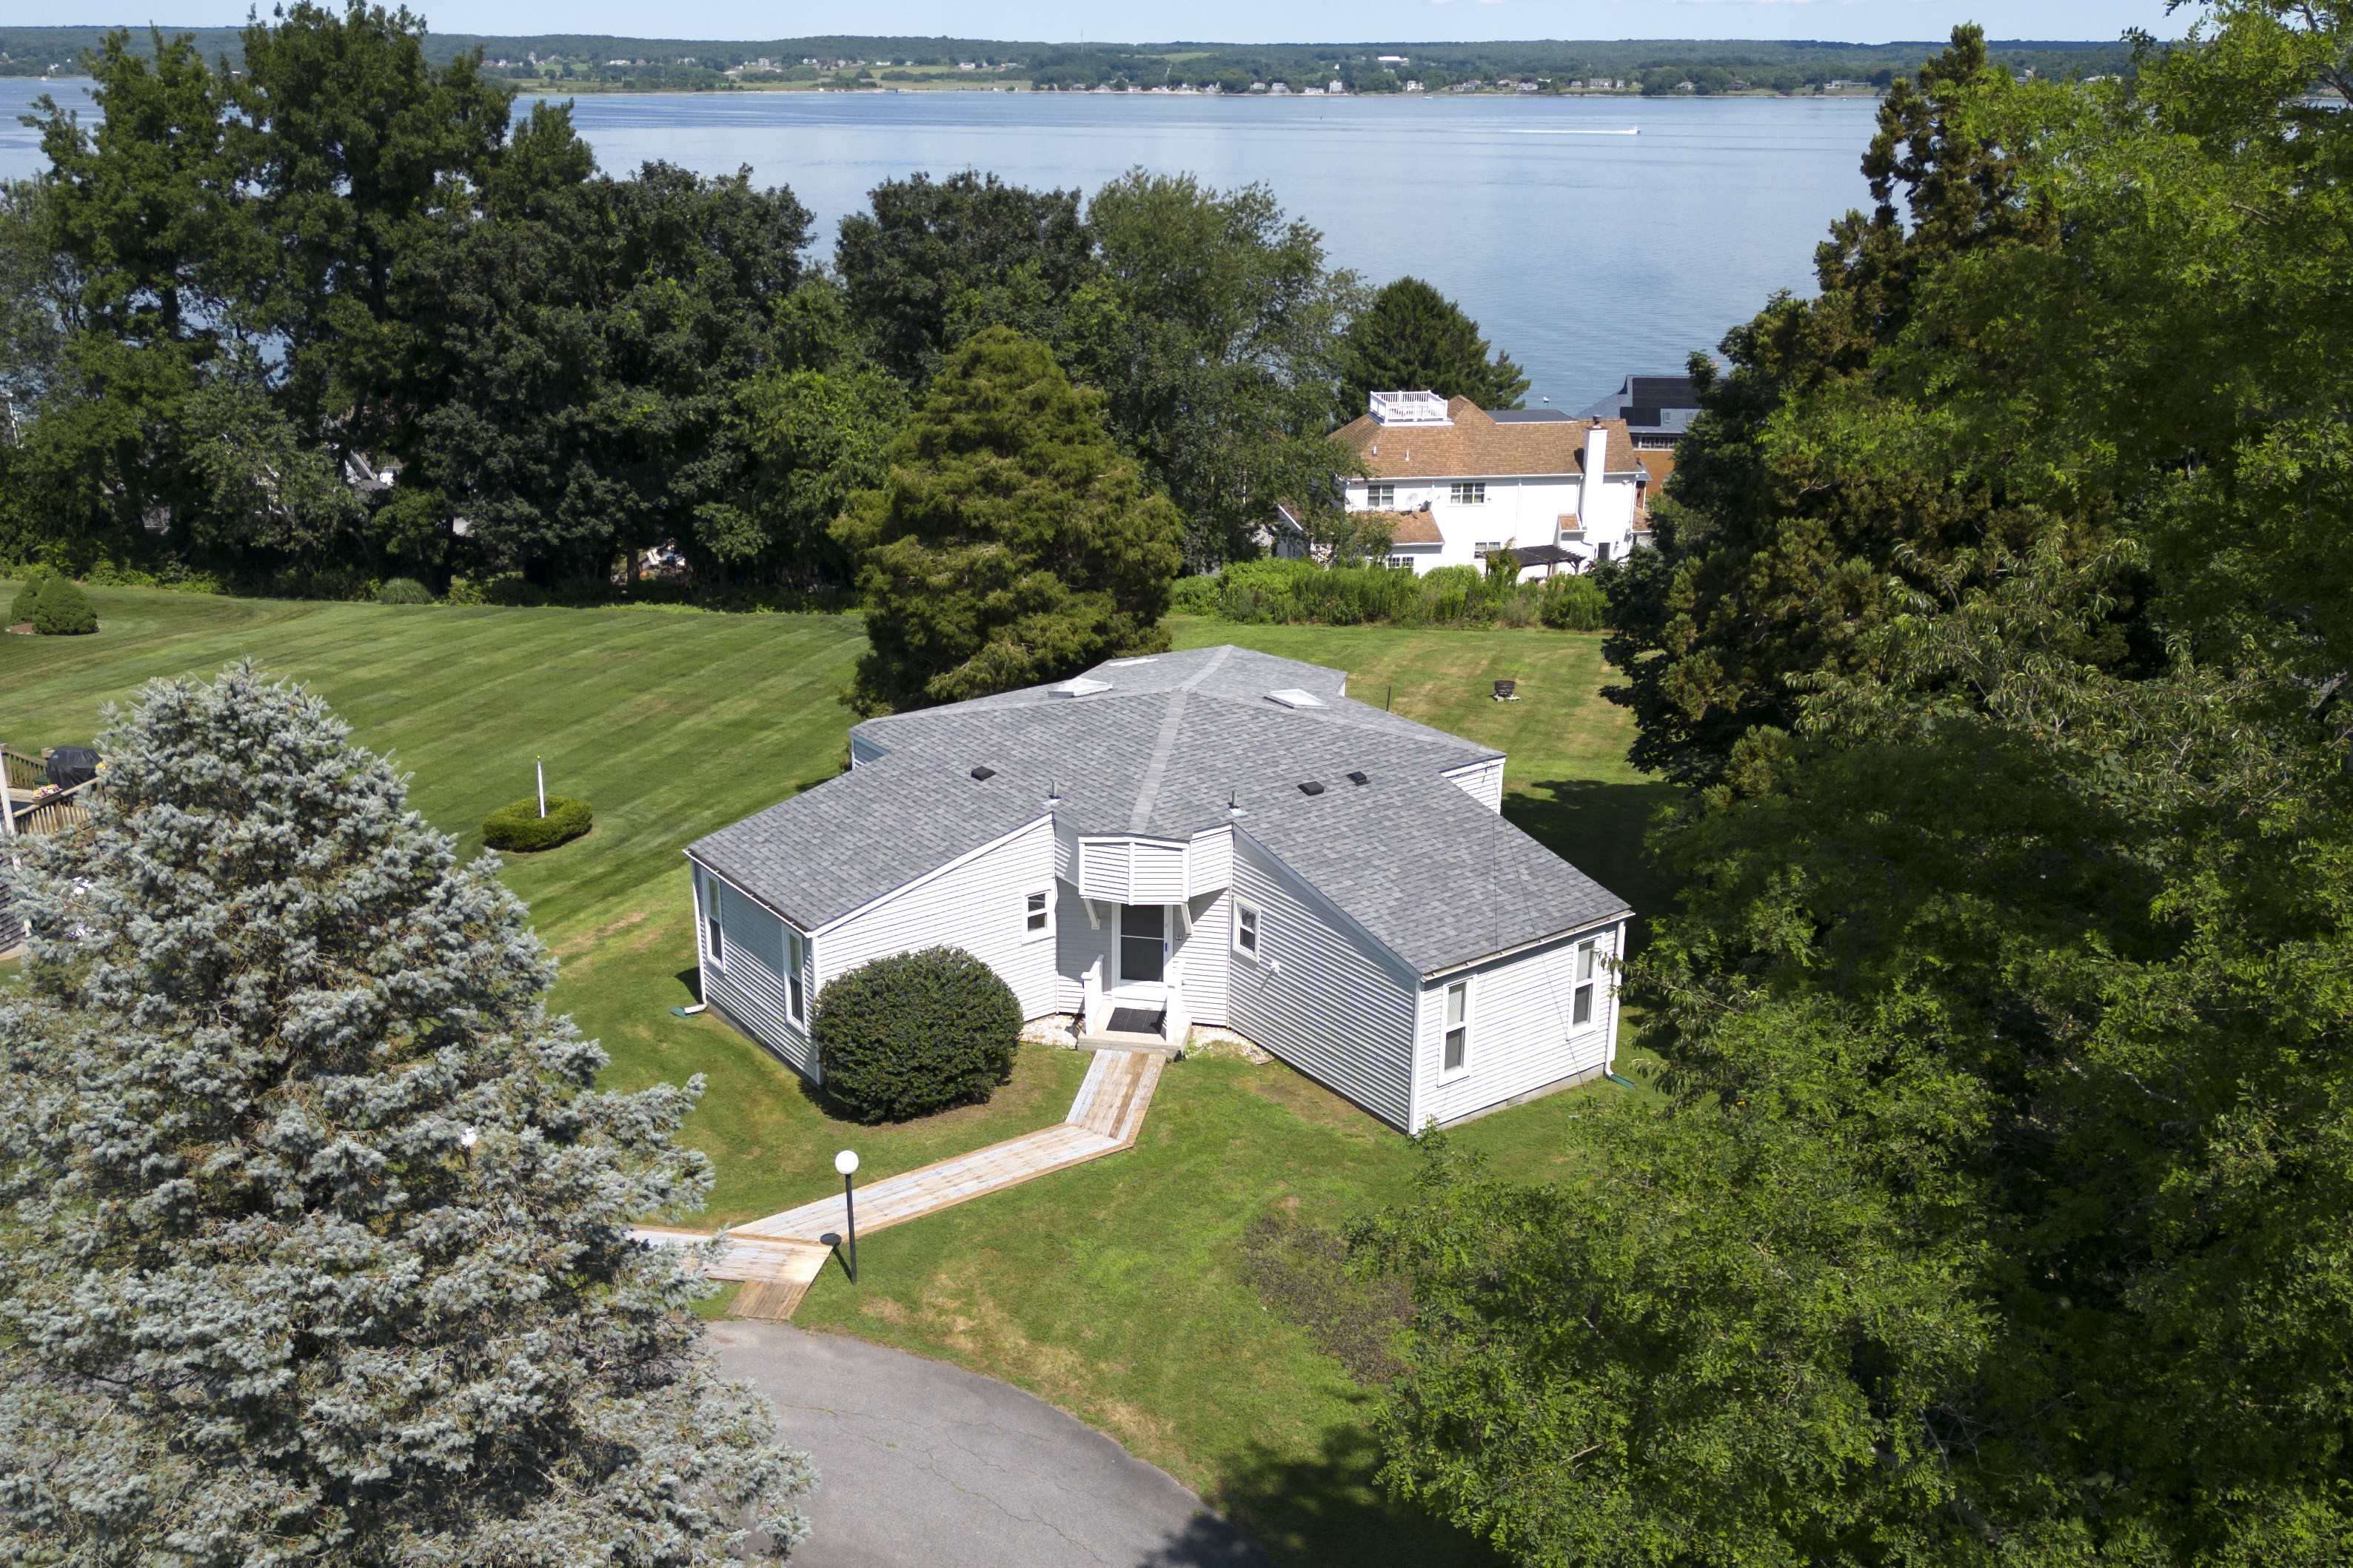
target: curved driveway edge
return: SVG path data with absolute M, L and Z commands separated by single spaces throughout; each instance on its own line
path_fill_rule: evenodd
M 813 1535 L 791 1558 L 798 1568 L 1273 1568 L 1263 1551 L 1173 1479 L 1075 1418 L 1018 1389 L 950 1365 L 839 1336 L 806 1332 L 782 1323 L 729 1321 L 710 1325 L 709 1337 L 726 1375 L 754 1384 L 775 1410 L 780 1442 L 810 1454 L 821 1480 L 805 1509 L 815 1525 Z

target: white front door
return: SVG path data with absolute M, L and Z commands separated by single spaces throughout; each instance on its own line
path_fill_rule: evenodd
M 1170 926 L 1168 908 L 1158 905 L 1121 905 L 1118 929 L 1116 999 L 1126 1005 L 1157 1005 L 1165 1000 Z

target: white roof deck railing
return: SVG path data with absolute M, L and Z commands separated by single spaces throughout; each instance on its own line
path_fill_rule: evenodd
M 1447 401 L 1430 390 L 1413 391 L 1370 392 L 1369 399 L 1371 416 L 1382 426 L 1451 426 Z

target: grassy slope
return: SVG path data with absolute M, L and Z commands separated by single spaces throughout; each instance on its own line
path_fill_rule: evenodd
M 530 790 L 533 756 L 547 760 L 550 785 L 596 803 L 596 831 L 546 856 L 512 858 L 507 874 L 565 966 L 554 1001 L 613 1054 L 605 1081 L 620 1088 L 702 1072 L 710 1089 L 687 1133 L 718 1165 L 712 1217 L 740 1220 L 830 1190 L 832 1151 L 853 1143 L 875 1177 L 1057 1120 L 1085 1063 L 1072 1053 L 1026 1050 L 1016 1080 L 989 1105 L 895 1129 L 857 1129 L 829 1118 L 795 1077 L 710 1016 L 681 1021 L 666 1008 L 689 997 L 691 944 L 681 845 L 835 772 L 849 716 L 832 700 L 862 641 L 855 618 L 411 608 L 238 601 L 97 589 L 102 633 L 77 640 L 0 637 L 0 737 L 23 749 L 91 740 L 99 701 L 127 697 L 150 676 L 208 672 L 241 655 L 310 683 L 353 725 L 357 739 L 415 771 L 415 805 L 472 847 L 482 816 Z M 1305 1563 L 1471 1563 L 1485 1555 L 1455 1531 L 1398 1513 L 1374 1492 L 1366 1398 L 1235 1278 L 1232 1247 L 1247 1220 L 1278 1204 L 1334 1225 L 1404 1192 L 1414 1164 L 1406 1142 L 1286 1068 L 1198 1058 L 1172 1068 L 1136 1152 L 877 1236 L 861 1247 L 862 1286 L 829 1272 L 802 1310 L 801 1321 L 953 1359 L 1029 1387 L 1097 1424 L 1243 1518 L 1286 1560 Z M 1567 635 L 1254 626 L 1180 621 L 1180 646 L 1231 641 L 1350 669 L 1353 691 L 1509 751 L 1507 813 L 1645 910 L 1659 899 L 1634 856 L 1641 824 L 1662 794 L 1624 769 L 1624 715 L 1600 701 L 1598 638 Z M 1511 1173 L 1539 1179 L 1560 1170 L 1560 1131 L 1590 1090 L 1482 1120 L 1460 1135 Z M 1525 700 L 1497 705 L 1485 693 L 1502 674 L 1518 678 Z

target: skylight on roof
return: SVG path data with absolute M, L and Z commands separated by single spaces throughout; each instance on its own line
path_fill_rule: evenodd
M 1295 709 L 1324 706 L 1324 700 L 1302 689 L 1281 689 L 1268 691 L 1266 695 L 1269 700 L 1283 706 Z
M 1155 661 L 1154 656 L 1140 657 L 1106 661 L 1105 668 L 1124 668 L 1131 666 L 1149 664 Z
M 1113 683 L 1082 676 L 1051 686 L 1049 689 L 1056 696 L 1074 698 L 1111 689 Z

